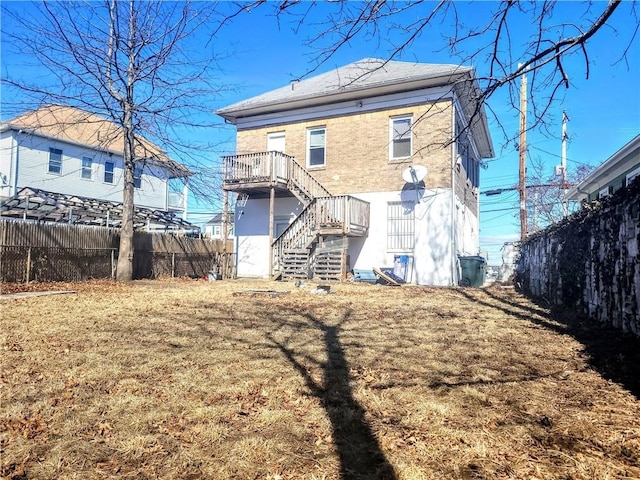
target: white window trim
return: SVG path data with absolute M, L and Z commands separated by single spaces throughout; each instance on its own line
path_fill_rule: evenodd
M 306 164 L 307 168 L 312 169 L 320 169 L 326 167 L 327 141 L 327 130 L 326 126 L 319 126 L 315 127 L 311 127 L 307 129 L 306 155 Z M 311 143 L 310 141 L 311 137 L 311 133 L 320 130 L 324 130 L 324 148 L 323 163 L 318 165 L 310 165 L 311 155 Z
M 389 118 L 389 135 L 388 139 L 389 147 L 389 160 L 390 162 L 405 160 L 412 157 L 413 153 L 413 126 L 414 128 L 413 115 L 411 114 L 402 115 L 394 116 Z M 394 122 L 400 120 L 406 120 L 407 118 L 410 122 L 409 137 L 409 150 L 410 152 L 408 156 L 396 157 L 393 156 L 395 134 L 394 129 Z
M 63 153 L 62 149 L 50 147 L 49 150 L 49 155 L 47 165 L 47 172 L 48 174 L 57 175 L 61 176 L 63 172 L 62 165 L 63 167 Z M 59 152 L 60 157 L 59 164 L 59 171 L 57 172 L 51 170 L 52 160 L 51 155 L 55 152 Z
M 629 172 L 626 176 L 626 186 L 630 185 L 631 182 L 638 176 L 640 176 L 640 167 L 639 167 Z
M 611 193 L 611 188 L 612 187 L 608 186 L 604 188 L 599 190 L 598 195 L 598 199 L 602 199 L 610 195 Z
M 114 185 L 116 183 L 115 180 L 116 163 L 112 160 L 105 160 L 104 165 L 104 170 L 102 178 L 104 184 Z M 113 167 L 112 171 L 110 172 L 112 176 L 112 181 L 110 182 L 109 183 L 106 179 L 107 171 L 107 167 L 106 169 L 108 163 L 112 163 Z
M 85 156 L 84 155 L 81 159 L 81 163 L 80 176 L 81 180 L 88 181 L 93 181 L 94 179 L 94 167 L 93 169 L 94 162 L 93 157 Z M 88 168 L 86 170 L 84 163 L 85 159 L 86 159 L 90 160 L 90 164 Z M 85 171 L 88 171 L 90 175 L 87 177 L 84 176 Z
M 415 247 L 415 218 L 413 210 L 404 212 L 405 218 L 400 218 L 396 217 L 392 220 L 389 216 L 391 207 L 407 208 L 408 207 L 415 208 L 415 202 L 411 201 L 389 201 L 387 204 L 387 225 L 386 240 L 387 252 L 400 253 L 411 253 Z M 392 221 L 399 221 L 403 223 L 403 232 L 397 232 L 391 233 Z M 395 247 L 390 245 L 390 241 L 392 237 L 396 239 L 396 241 L 391 243 L 403 243 L 399 241 L 401 237 L 409 241 L 410 245 L 404 245 Z

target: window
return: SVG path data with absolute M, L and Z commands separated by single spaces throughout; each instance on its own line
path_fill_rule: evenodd
M 602 199 L 608 196 L 612 193 L 613 188 L 610 186 L 609 186 L 598 191 L 598 198 L 601 199 Z
M 115 165 L 114 162 L 110 161 L 105 161 L 104 183 L 108 183 L 113 184 L 114 182 L 114 169 Z
M 142 174 L 143 170 L 143 166 L 138 166 L 137 164 L 134 168 L 134 174 L 133 179 L 135 188 L 141 188 Z
M 395 251 L 412 250 L 414 246 L 415 236 L 414 218 L 413 211 L 415 203 L 411 201 L 388 202 L 387 217 L 387 249 Z
M 325 166 L 325 155 L 326 133 L 326 129 L 324 127 L 320 128 L 308 129 L 308 140 L 307 165 L 310 167 L 318 167 Z
M 278 238 L 289 226 L 291 221 L 289 216 L 276 216 L 274 219 L 274 238 Z
M 267 136 L 267 151 L 275 151 L 285 153 L 285 132 L 276 132 L 274 133 L 269 133 Z
M 49 156 L 48 171 L 49 173 L 60 174 L 62 173 L 62 150 L 54 148 L 49 148 Z
M 640 176 L 640 168 L 636 168 L 636 169 L 630 172 L 626 175 L 626 186 L 628 186 L 633 182 L 636 177 Z
M 392 160 L 410 157 L 412 154 L 412 116 L 400 117 L 390 119 L 390 157 Z
M 92 169 L 93 159 L 90 157 L 83 157 L 82 160 L 81 178 L 91 180 L 92 178 L 92 173 L 93 167 Z

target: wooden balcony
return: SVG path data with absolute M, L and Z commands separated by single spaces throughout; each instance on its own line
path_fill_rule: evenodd
M 270 271 L 273 278 L 283 275 L 289 278 L 308 278 L 308 274 L 319 274 L 312 265 L 321 264 L 326 268 L 322 278 L 334 277 L 337 281 L 345 276 L 346 249 L 348 244 L 348 237 L 357 237 L 368 236 L 370 203 L 348 195 L 334 196 L 292 157 L 280 152 L 271 151 L 223 157 L 224 165 L 224 175 L 223 186 L 224 190 L 248 195 L 251 198 L 263 198 L 267 196 L 271 197 L 270 215 L 273 216 L 273 202 L 275 196 L 294 196 L 302 202 L 304 209 L 278 238 L 272 239 L 271 248 Z M 325 261 L 323 255 L 317 256 L 314 252 L 316 245 L 328 237 L 341 237 L 344 246 L 338 257 L 338 261 Z
M 279 194 L 285 193 L 294 195 L 307 204 L 314 198 L 320 196 L 329 196 L 330 194 L 319 182 L 312 177 L 306 169 L 296 162 L 294 158 L 281 152 L 271 151 L 223 157 L 224 167 L 223 190 L 249 194 L 254 197 L 263 196 L 273 187 Z

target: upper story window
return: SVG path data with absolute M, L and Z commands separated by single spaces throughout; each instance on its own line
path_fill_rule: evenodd
M 105 166 L 104 177 L 104 182 L 107 183 L 113 184 L 114 182 L 114 175 L 115 163 L 111 161 L 105 161 L 104 168 Z
M 628 186 L 633 182 L 636 177 L 640 176 L 640 167 L 639 167 L 630 172 L 626 175 L 626 186 Z
M 275 151 L 285 153 L 285 132 L 275 132 L 267 134 L 267 151 Z
M 48 171 L 49 173 L 60 174 L 62 173 L 62 150 L 54 148 L 49 148 L 49 156 Z
M 325 166 L 326 162 L 325 152 L 326 148 L 326 130 L 324 126 L 319 128 L 313 128 L 308 130 L 307 139 L 307 165 L 310 167 L 320 167 Z
M 401 117 L 395 117 L 390 119 L 390 131 L 389 135 L 390 155 L 391 160 L 401 159 L 411 157 L 412 153 L 412 116 L 403 116 Z
M 136 165 L 134 168 L 134 177 L 133 179 L 135 188 L 141 188 L 143 166 Z
M 86 156 L 82 158 L 81 178 L 90 180 L 92 179 L 93 167 L 93 159 L 90 157 L 86 157 Z

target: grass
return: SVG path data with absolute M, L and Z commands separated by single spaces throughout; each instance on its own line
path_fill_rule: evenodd
M 102 479 L 106 478 L 317 479 L 611 479 L 640 478 L 640 411 L 637 342 L 573 319 L 558 316 L 507 289 L 449 289 L 348 284 L 332 286 L 330 295 L 312 295 L 313 284 L 297 288 L 293 284 L 252 281 L 205 282 L 192 279 L 119 284 L 105 281 L 53 285 L 76 293 L 1 301 L 1 465 L 3 478 Z M 18 288 L 45 289 L 53 286 L 37 284 Z M 3 294 L 19 287 L 4 284 Z M 266 289 L 289 294 L 268 296 Z

